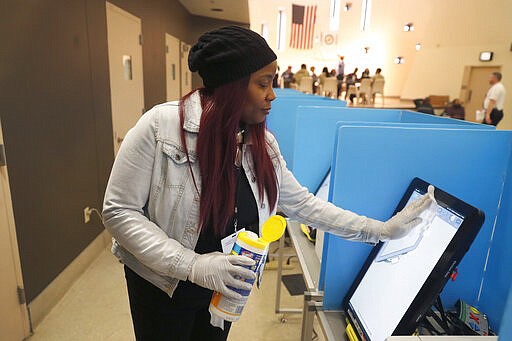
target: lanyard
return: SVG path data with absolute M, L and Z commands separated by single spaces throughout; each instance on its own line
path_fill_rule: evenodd
M 235 195 L 234 216 L 233 221 L 234 231 L 237 232 L 238 228 L 238 215 L 239 191 L 242 167 L 244 140 L 244 130 L 240 130 L 242 131 L 238 132 L 236 137 L 237 143 L 237 147 L 235 159 L 236 177 Z

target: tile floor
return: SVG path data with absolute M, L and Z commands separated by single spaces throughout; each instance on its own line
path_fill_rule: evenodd
M 109 250 L 105 249 L 83 275 L 79 278 L 62 299 L 36 328 L 34 334 L 28 341 L 57 341 L 120 340 L 125 341 L 134 340 L 123 270 L 122 266 L 111 254 Z M 301 315 L 287 315 L 285 324 L 281 322 L 283 315 L 274 314 L 276 280 L 277 272 L 271 269 L 266 269 L 261 288 L 253 290 L 240 321 L 233 324 L 228 341 L 244 340 L 259 341 L 275 340 L 284 341 L 300 340 L 301 326 Z M 283 285 L 282 290 L 282 307 L 289 308 L 302 308 L 302 296 L 290 296 L 287 290 Z M 285 270 L 285 273 L 300 273 L 300 266 L 295 262 L 291 262 L 293 269 Z M 315 330 L 320 335 L 315 340 L 324 340 L 320 327 L 315 320 Z

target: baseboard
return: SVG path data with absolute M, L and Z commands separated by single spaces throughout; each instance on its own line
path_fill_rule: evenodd
M 31 324 L 32 330 L 36 328 L 43 319 L 62 298 L 74 283 L 101 253 L 107 247 L 111 244 L 111 236 L 105 229 L 49 284 L 37 297 L 30 302 L 28 306 L 30 313 Z

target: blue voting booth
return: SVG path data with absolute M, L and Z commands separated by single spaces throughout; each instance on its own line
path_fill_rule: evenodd
M 305 95 L 294 90 L 286 89 L 276 89 L 277 99 L 272 102 L 272 108 L 269 116 L 267 119 L 267 127 L 275 136 L 279 142 L 281 152 L 288 165 L 293 165 L 293 159 L 295 135 L 295 130 L 297 119 L 297 108 L 301 105 L 307 104 L 311 106 L 334 107 L 339 108 L 346 107 L 346 102 L 315 95 Z M 282 92 L 288 95 L 281 95 Z
M 269 117 L 269 128 L 276 136 L 288 166 L 303 185 L 314 191 L 331 167 L 330 200 L 336 205 L 376 219 L 388 220 L 413 177 L 422 178 L 484 211 L 486 215 L 485 223 L 475 241 L 459 266 L 459 275 L 456 281 L 447 283 L 442 295 L 445 306 L 450 307 L 460 298 L 487 313 L 494 330 L 511 330 L 504 317 L 505 309 L 511 314 L 510 297 L 507 309 L 507 297 L 511 296 L 512 272 L 508 269 L 512 256 L 512 250 L 508 245 L 512 240 L 512 211 L 512 181 L 509 174 L 512 169 L 512 131 L 495 131 L 493 127 L 401 110 L 360 109 L 329 105 L 309 100 L 293 105 L 286 115 Z M 370 251 L 372 246 L 347 241 L 327 233 L 325 237 L 319 288 L 324 291 L 324 310 L 339 310 L 344 297 Z M 289 103 L 283 102 L 279 114 Z M 277 122 L 286 117 L 286 122 Z
M 512 285 L 510 286 L 510 290 L 509 292 L 504 315 L 502 319 L 502 324 L 500 329 L 499 332 L 500 337 L 504 340 L 511 340 L 512 338 Z

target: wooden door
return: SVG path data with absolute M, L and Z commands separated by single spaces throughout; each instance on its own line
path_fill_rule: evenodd
M 114 152 L 116 154 L 128 130 L 134 126 L 144 111 L 143 79 L 142 58 L 142 47 L 141 20 L 129 13 L 107 2 L 106 4 L 107 16 L 108 46 L 110 81 L 112 116 L 114 144 Z
M 490 87 L 489 80 L 490 74 L 493 72 L 499 72 L 501 68 L 496 66 L 483 67 L 477 66 L 467 66 L 465 71 L 461 93 L 461 99 L 465 107 L 466 116 L 466 120 L 476 122 L 476 110 L 480 110 L 483 108 L 483 104 L 486 94 Z
M 166 79 L 167 97 L 167 101 L 174 101 L 179 99 L 181 95 L 181 84 L 180 69 L 181 65 L 180 60 L 180 41 L 176 38 L 169 34 L 165 34 L 166 48 Z
M 0 268 L 2 271 L 0 278 L 0 339 L 8 341 L 20 341 L 29 336 L 30 331 L 27 306 L 24 300 L 24 295 L 22 275 L 13 212 L 9 184 L 7 168 L 5 157 L 3 141 L 3 137 L 0 123 Z
M 191 73 L 188 67 L 188 57 L 189 51 L 191 46 L 183 42 L 181 42 L 181 92 L 182 96 L 186 95 L 187 94 L 191 91 L 192 87 L 191 80 Z

